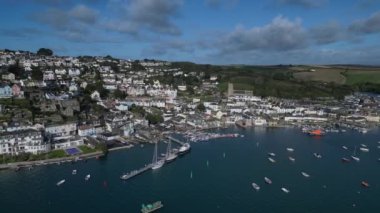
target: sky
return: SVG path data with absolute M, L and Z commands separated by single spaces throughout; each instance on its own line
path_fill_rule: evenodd
M 0 0 L 0 49 L 25 50 L 35 52 L 42 47 L 52 49 L 56 55 L 77 56 L 81 55 L 104 56 L 108 55 L 125 59 L 158 59 L 172 61 L 188 61 L 211 64 L 249 64 L 258 65 L 281 64 L 357 64 L 380 65 L 380 0 L 209 0 L 27 0 Z

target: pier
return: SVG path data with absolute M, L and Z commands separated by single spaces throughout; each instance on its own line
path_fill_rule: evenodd
M 167 138 L 177 143 L 182 146 L 185 144 L 185 143 L 171 136 L 167 136 Z
M 146 165 L 143 167 L 137 170 L 134 170 L 128 173 L 121 176 L 120 178 L 123 180 L 127 180 L 136 176 L 145 172 L 146 171 L 147 171 L 152 168 L 153 164 L 151 164 L 153 163 Z
M 154 165 L 154 163 L 150 163 L 141 168 L 137 170 L 134 170 L 128 173 L 124 174 L 119 179 L 126 180 L 130 179 L 147 171 L 151 169 Z M 170 136 L 167 136 L 168 139 L 177 143 L 182 146 L 185 144 L 185 143 L 177 139 Z M 172 150 L 172 154 L 173 152 L 176 156 L 179 153 L 177 149 L 173 150 L 175 151 Z M 165 157 L 165 161 L 166 159 L 168 157 Z

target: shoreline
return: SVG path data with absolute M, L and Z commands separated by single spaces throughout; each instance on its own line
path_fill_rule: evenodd
M 96 151 L 96 152 L 67 157 L 50 159 L 34 161 L 25 161 L 10 163 L 4 164 L 0 164 L 0 170 L 13 169 L 25 168 L 35 166 L 54 164 L 66 162 L 75 162 L 79 157 L 82 161 L 83 160 L 100 157 L 104 156 L 103 152 L 99 151 Z

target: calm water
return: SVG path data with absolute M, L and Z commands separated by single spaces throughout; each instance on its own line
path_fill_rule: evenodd
M 138 168 L 152 159 L 153 146 L 137 147 L 132 149 L 113 152 L 104 161 L 94 160 L 57 166 L 44 166 L 18 172 L 8 171 L 0 171 L 0 200 L 1 212 L 56 212 L 139 212 L 142 203 L 161 200 L 165 206 L 160 212 L 335 212 L 380 212 L 380 162 L 376 162 L 380 155 L 380 151 L 377 147 L 380 136 L 379 132 L 373 131 L 364 135 L 356 132 L 338 133 L 331 133 L 322 138 L 312 138 L 294 129 L 258 129 L 252 130 L 228 129 L 221 132 L 236 132 L 244 134 L 245 138 L 212 140 L 208 142 L 193 143 L 191 153 L 156 171 L 150 171 L 126 182 L 118 180 L 122 172 Z M 353 152 L 354 147 L 362 143 L 368 144 L 370 153 L 357 153 L 361 159 L 360 163 L 353 162 L 346 164 L 341 163 L 340 158 L 345 156 L 349 157 Z M 275 152 L 277 164 L 270 163 L 267 159 L 267 152 Z M 372 187 L 365 189 L 360 186 L 361 180 L 367 180 Z M 273 180 L 273 185 L 265 185 L 263 179 L 265 175 Z M 251 186 L 252 181 L 262 186 L 258 193 Z M 54 184 L 63 178 L 67 182 L 58 187 Z M 301 170 L 306 172 L 312 176 L 307 179 L 301 175 Z M 290 189 L 290 194 L 282 193 L 281 186 Z M 91 173 L 91 179 L 85 183 L 84 175 Z M 292 154 L 286 151 L 286 146 L 296 149 Z M 313 152 L 321 153 L 322 158 L 318 159 L 313 156 Z M 288 161 L 288 156 L 292 156 L 297 160 L 293 163 Z M 70 175 L 73 169 L 78 169 L 78 175 Z M 346 145 L 350 150 L 342 150 L 341 145 Z M 165 149 L 166 144 L 162 144 L 161 151 Z

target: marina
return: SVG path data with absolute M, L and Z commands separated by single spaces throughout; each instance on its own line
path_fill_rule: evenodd
M 377 169 L 379 165 L 378 159 L 380 154 L 377 148 L 378 134 L 369 131 L 364 137 L 359 132 L 349 132 L 345 134 L 328 135 L 319 139 L 313 138 L 292 129 L 254 130 L 250 131 L 232 129 L 223 131 L 223 135 L 235 131 L 246 136 L 242 138 L 219 138 L 217 143 L 191 143 L 191 153 L 156 170 L 142 173 L 127 181 L 120 181 L 119 177 L 123 171 L 132 171 L 150 162 L 155 151 L 155 145 L 136 146 L 132 149 L 116 151 L 103 160 L 90 160 L 86 163 L 82 161 L 72 164 L 51 165 L 36 167 L 31 170 L 10 171 L 1 171 L 0 180 L 0 194 L 2 198 L 0 202 L 5 208 L 5 212 L 9 211 L 8 205 L 12 205 L 12 212 L 23 212 L 21 205 L 28 205 L 31 212 L 53 212 L 62 213 L 70 211 L 70 206 L 75 205 L 78 211 L 107 212 L 141 212 L 141 204 L 160 200 L 165 206 L 156 212 L 177 212 L 180 208 L 183 213 L 200 212 L 235 212 L 238 205 L 242 212 L 314 212 L 364 212 L 368 208 L 380 208 L 377 199 L 379 195 L 378 184 L 380 173 Z M 159 143 L 157 148 L 158 160 L 162 159 L 161 153 L 166 153 L 167 143 Z M 354 163 L 349 156 L 353 154 L 355 145 L 358 146 L 356 156 L 360 157 L 360 162 Z M 360 141 L 364 141 L 371 152 L 365 153 L 359 151 Z M 275 153 L 276 164 L 271 165 L 267 158 L 269 152 Z M 235 180 L 231 180 L 231 175 L 226 173 L 226 169 L 239 172 L 235 176 Z M 294 208 L 283 205 L 285 201 L 302 206 Z M 351 163 L 344 164 L 340 161 L 342 157 L 350 158 Z M 46 203 L 41 203 L 37 193 L 46 197 Z M 324 157 L 317 160 L 312 153 L 319 153 Z M 57 188 L 56 183 L 64 178 L 65 182 Z M 84 176 L 91 174 L 90 180 L 84 183 Z M 180 145 L 172 140 L 174 148 L 180 149 Z M 26 186 L 31 186 L 29 194 L 23 190 Z M 295 149 L 294 154 L 287 151 L 288 147 Z M 257 191 L 252 183 L 256 183 L 261 188 Z M 10 199 L 18 197 L 18 205 Z M 198 203 L 184 208 L 189 202 Z M 297 160 L 293 163 L 289 158 L 289 155 Z M 345 177 L 332 180 L 331 176 Z M 350 147 L 349 151 L 345 151 L 342 146 Z M 369 187 L 363 186 L 362 181 L 368 183 Z M 73 169 L 77 170 L 77 175 L 72 175 Z M 310 177 L 306 178 L 301 172 L 307 173 Z M 264 177 L 268 178 L 272 184 L 267 183 Z M 288 189 L 289 193 L 284 192 L 281 188 Z M 260 147 L 255 146 L 260 140 Z M 112 206 L 105 203 L 114 202 Z

